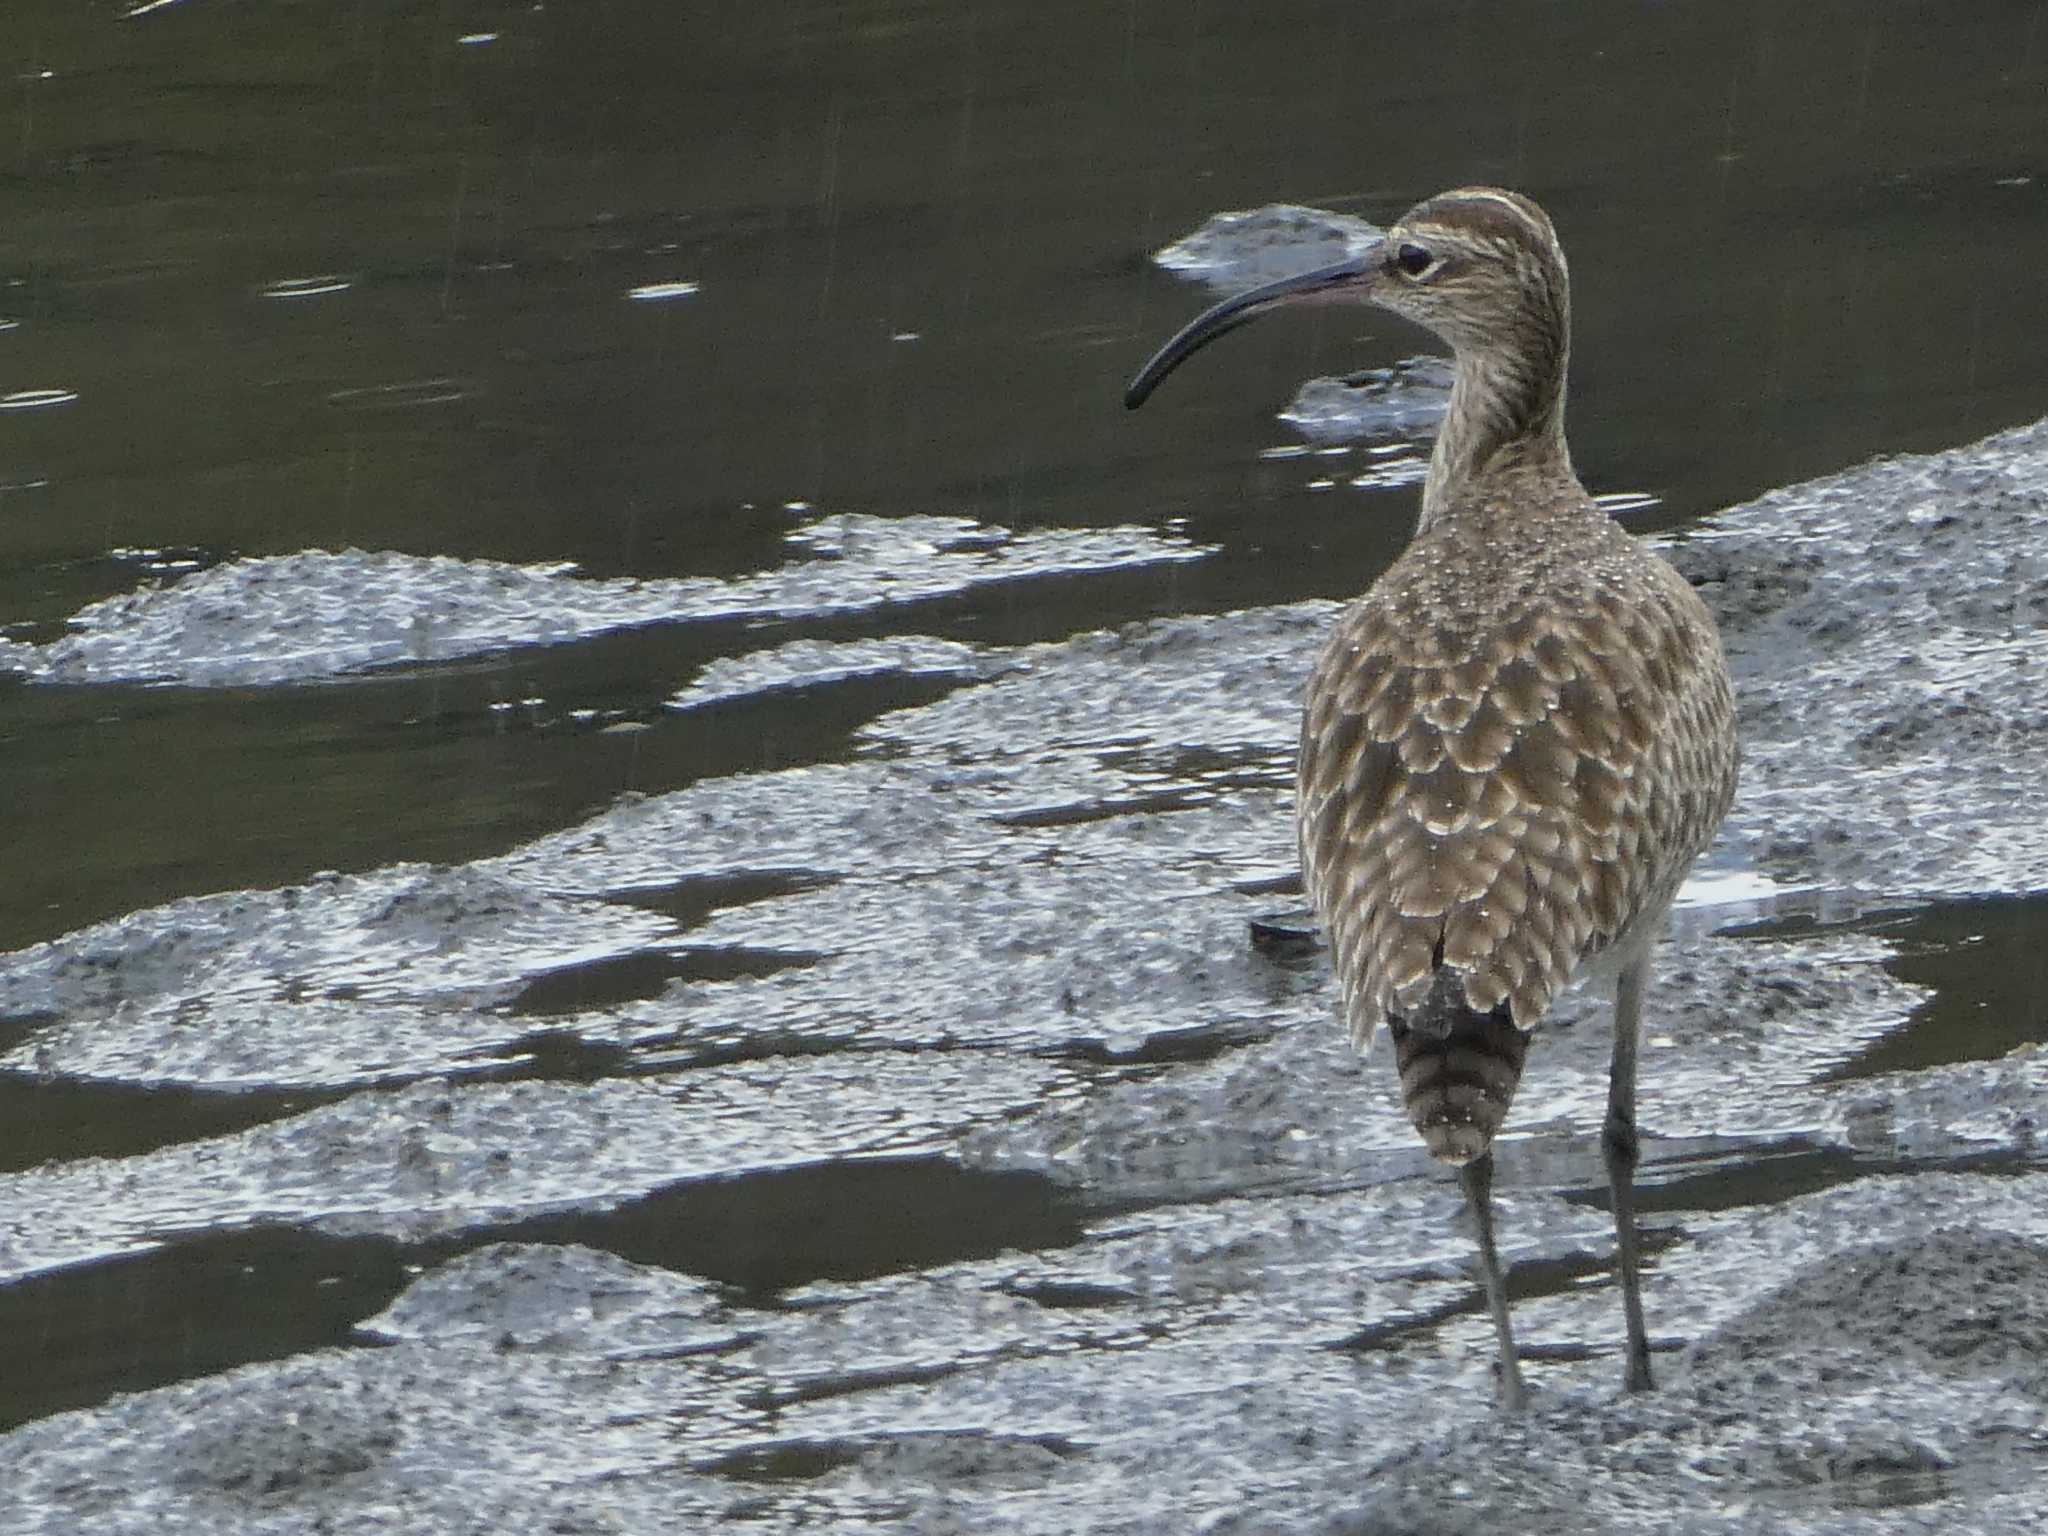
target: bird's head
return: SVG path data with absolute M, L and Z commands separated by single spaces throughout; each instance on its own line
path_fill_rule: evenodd
M 1197 317 L 1166 343 L 1132 380 L 1125 397 L 1128 408 L 1140 406 L 1166 374 L 1210 340 L 1277 306 L 1308 302 L 1361 302 L 1381 307 L 1434 331 L 1463 357 L 1512 359 L 1514 366 L 1561 369 L 1569 331 L 1569 293 L 1564 256 L 1549 218 L 1537 204 L 1518 193 L 1474 186 L 1438 194 L 1408 211 L 1379 240 L 1338 262 L 1261 286 L 1224 301 Z

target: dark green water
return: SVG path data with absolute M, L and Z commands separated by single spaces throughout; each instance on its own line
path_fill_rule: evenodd
M 144 574 L 113 550 L 188 550 L 203 558 L 344 546 L 581 563 L 595 573 L 727 573 L 775 561 L 789 499 L 833 510 L 962 512 L 1014 527 L 1183 519 L 1226 558 L 1122 580 L 1078 581 L 1025 609 L 1001 593 L 939 605 L 918 627 L 1017 640 L 1162 611 L 1229 607 L 1358 588 L 1403 532 L 1409 493 L 1311 493 L 1303 465 L 1257 461 L 1299 377 L 1386 361 L 1421 344 L 1384 317 L 1304 316 L 1235 340 L 1138 419 L 1117 408 L 1121 379 L 1199 299 L 1143 257 L 1215 210 L 1286 198 L 1386 217 L 1439 186 L 1484 178 L 1527 188 L 1557 214 L 1578 278 L 1574 451 L 1595 488 L 1653 490 L 1676 519 L 1878 451 L 1944 445 L 2048 410 L 2036 339 L 2048 324 L 2048 27 L 2042 6 L 1452 5 L 1394 13 L 1348 4 L 588 4 L 176 3 L 124 21 L 122 4 L 12 0 L 0 112 L 0 391 L 74 390 L 69 404 L 0 413 L 0 620 L 32 635 Z M 721 640 L 694 627 L 347 687 L 253 693 L 22 690 L 0 692 L 0 801 L 8 814 L 0 948 L 182 893 L 282 882 L 316 869 L 476 854 L 572 819 L 617 791 L 838 751 L 848 719 L 769 716 L 738 750 L 657 711 Z M 584 706 L 654 721 L 630 739 L 569 735 L 545 722 Z M 540 729 L 503 726 L 491 703 L 544 696 Z M 670 302 L 630 302 L 629 289 L 672 280 L 700 285 Z M 291 299 L 266 293 L 330 275 L 348 287 Z

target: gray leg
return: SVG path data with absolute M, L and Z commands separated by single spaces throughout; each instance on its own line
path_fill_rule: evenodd
M 1490 1149 L 1460 1168 L 1461 1183 L 1476 1226 L 1482 1267 L 1489 1306 L 1498 1337 L 1500 1394 L 1503 1406 L 1510 1411 L 1520 1411 L 1525 1398 L 1503 1276 L 1495 1244 L 1491 1205 L 1493 1159 Z
M 1632 1178 L 1640 1157 L 1635 1117 L 1635 1083 L 1641 1009 L 1649 971 L 1647 945 L 1643 954 L 1630 961 L 1618 975 L 1615 1006 L 1615 1030 L 1608 1105 L 1602 1140 L 1604 1160 L 1611 1190 L 1627 1338 L 1625 1385 L 1629 1391 L 1646 1391 L 1651 1385 L 1649 1353 L 1640 1292 L 1639 1249 L 1633 1209 Z

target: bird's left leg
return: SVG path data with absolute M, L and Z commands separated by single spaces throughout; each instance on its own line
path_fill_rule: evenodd
M 1497 1335 L 1500 1403 L 1506 1411 L 1517 1414 L 1524 1406 L 1526 1394 L 1520 1370 L 1503 1270 L 1495 1242 L 1491 1200 L 1493 1165 L 1492 1152 L 1489 1148 L 1460 1168 L 1461 1183 L 1474 1221 L 1487 1300 Z

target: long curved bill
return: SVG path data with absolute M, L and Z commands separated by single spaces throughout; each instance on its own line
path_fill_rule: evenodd
M 1167 341 L 1139 371 L 1127 388 L 1124 399 L 1127 410 L 1141 406 L 1163 378 L 1188 357 L 1213 340 L 1271 308 L 1287 302 L 1344 296 L 1361 297 L 1377 271 L 1381 247 L 1377 242 L 1336 263 L 1268 283 L 1225 300 L 1202 313 Z

